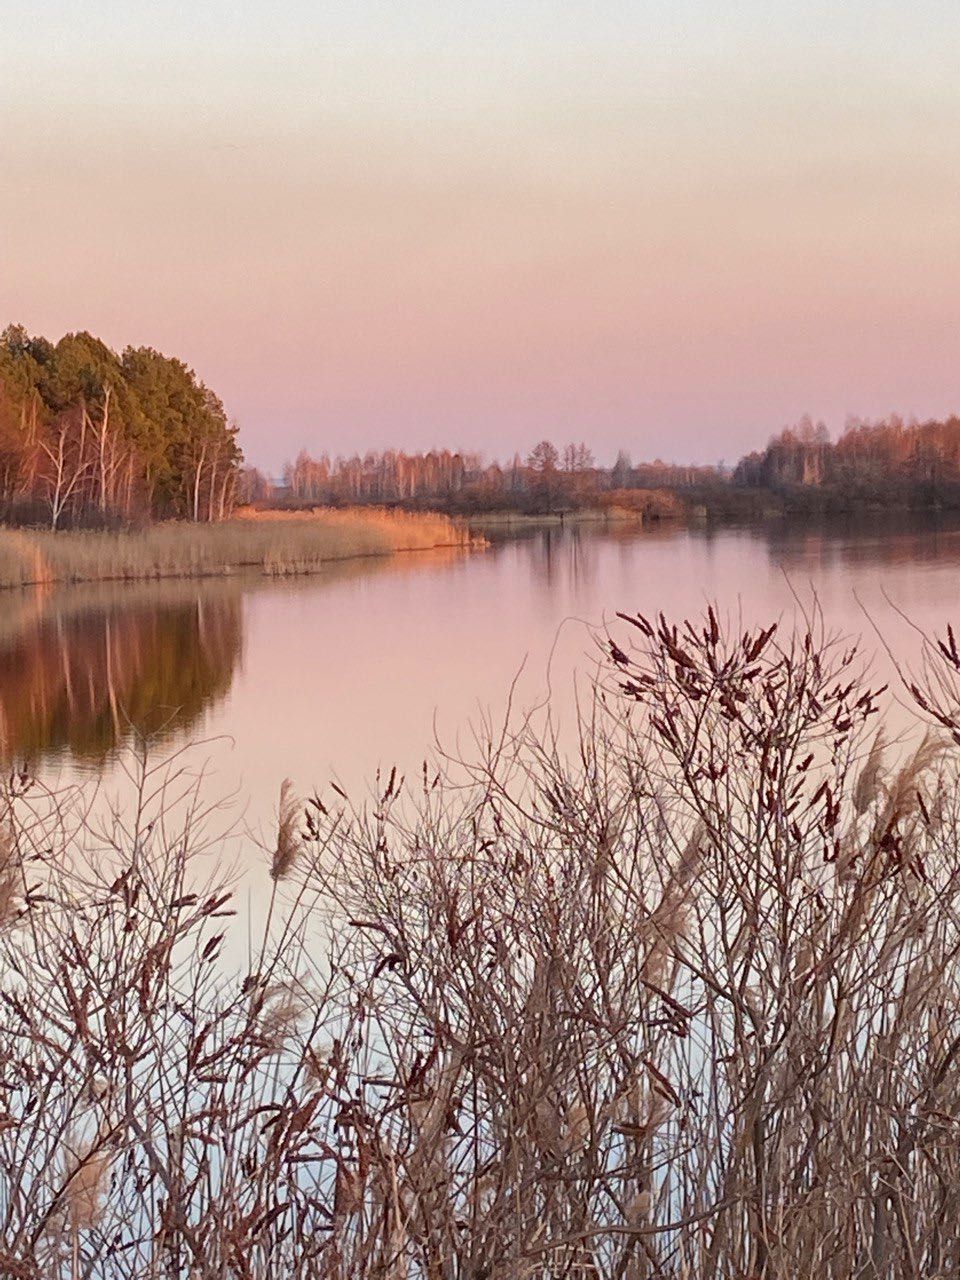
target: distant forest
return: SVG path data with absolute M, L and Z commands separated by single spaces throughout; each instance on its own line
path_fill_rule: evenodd
M 146 347 L 125 349 L 120 356 L 87 332 L 68 334 L 55 344 L 18 326 L 9 326 L 0 335 L 0 518 L 9 523 L 47 523 L 50 527 L 122 524 L 153 518 L 177 517 L 197 521 L 218 521 L 233 511 L 242 455 L 220 399 L 182 362 Z
M 288 508 L 372 504 L 471 515 L 507 511 L 546 515 L 587 508 L 623 508 L 653 519 L 695 513 L 731 517 L 783 512 L 840 512 L 875 507 L 960 508 L 960 417 L 912 424 L 894 417 L 878 422 L 851 421 L 835 442 L 822 424 L 804 419 L 731 468 L 634 461 L 622 450 L 611 467 L 598 464 L 586 443 L 558 446 L 547 440 L 505 462 L 487 462 L 477 453 L 434 450 L 419 454 L 393 450 L 337 457 L 301 453 L 276 482 L 244 464 L 236 430 L 217 395 L 183 362 L 144 346 L 117 353 L 87 332 L 68 334 L 55 343 L 11 325 L 0 334 L 0 523 L 107 528 L 169 517 L 208 523 L 229 517 L 239 503 Z
M 898 416 L 875 422 L 851 420 L 837 440 L 832 442 L 824 424 L 805 419 L 774 437 L 764 450 L 751 453 L 740 461 L 732 475 L 732 484 L 740 489 L 775 493 L 797 507 L 839 509 L 869 506 L 960 507 L 960 418 L 952 415 L 949 419 L 907 423 Z
M 369 503 L 420 506 L 466 514 L 513 510 L 537 514 L 591 507 L 626 507 L 656 518 L 679 515 L 694 509 L 717 515 L 746 515 L 780 511 L 829 512 L 893 505 L 926 509 L 960 508 L 960 418 L 909 424 L 896 417 L 877 422 L 851 421 L 839 439 L 832 443 L 825 425 L 805 419 L 774 437 L 764 450 L 749 454 L 732 469 L 719 466 L 684 466 L 658 461 L 634 463 L 622 450 L 611 468 L 598 465 L 586 444 L 571 444 L 562 449 L 544 440 L 525 457 L 516 454 L 508 464 L 486 463 L 476 454 L 441 451 L 411 454 L 393 451 L 333 458 L 302 453 L 284 469 L 281 485 L 273 486 L 259 472 L 247 471 L 243 489 L 250 500 L 283 505 Z
M 479 454 L 441 450 L 412 454 L 394 450 L 331 460 L 326 454 L 315 459 L 304 453 L 284 469 L 281 485 L 273 486 L 260 473 L 246 473 L 245 490 L 251 500 L 280 505 L 345 504 L 392 504 L 464 514 L 476 514 L 510 510 L 540 514 L 601 505 L 630 507 L 654 515 L 681 515 L 683 508 L 682 496 L 725 481 L 714 467 L 676 466 L 659 462 L 636 464 L 622 451 L 611 468 L 598 466 L 586 444 L 569 445 L 561 451 L 549 441 L 542 441 L 525 457 L 516 454 L 509 463 L 485 463 Z

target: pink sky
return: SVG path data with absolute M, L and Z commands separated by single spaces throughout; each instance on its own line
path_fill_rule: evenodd
M 239 420 L 248 457 L 273 470 L 300 447 L 337 452 L 389 445 L 472 447 L 499 456 L 543 438 L 587 440 L 599 455 L 730 461 L 806 411 L 839 429 L 847 413 L 937 415 L 960 409 L 960 106 L 958 9 L 933 0 L 911 9 L 891 3 L 828 5 L 658 3 L 551 6 L 539 0 L 492 6 L 484 18 L 452 3 L 288 5 L 281 16 L 264 3 L 210 4 L 185 17 L 172 5 L 92 0 L 82 11 L 58 1 L 4 42 L 0 65 L 4 198 L 0 209 L 2 317 L 51 336 L 86 327 L 116 346 L 147 343 L 188 359 Z

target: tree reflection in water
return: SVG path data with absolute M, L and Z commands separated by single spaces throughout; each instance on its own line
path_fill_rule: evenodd
M 225 585 L 223 590 L 179 584 L 172 588 L 71 591 L 48 596 L 10 596 L 2 602 L 0 621 L 0 758 L 7 763 L 35 763 L 62 755 L 89 762 L 100 762 L 138 731 L 163 736 L 196 727 L 207 708 L 227 694 L 242 651 L 242 609 L 240 592 Z

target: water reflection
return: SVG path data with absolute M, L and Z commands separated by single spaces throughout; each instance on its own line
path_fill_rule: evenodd
M 5 600 L 0 635 L 0 757 L 7 761 L 32 763 L 67 753 L 78 761 L 101 762 L 137 730 L 165 737 L 194 729 L 209 706 L 227 694 L 242 653 L 242 612 L 240 592 L 235 588 L 195 584 L 192 588 L 178 585 L 166 589 L 130 587 L 11 597 Z
M 549 691 L 560 711 L 573 706 L 568 673 L 592 671 L 600 650 L 588 625 L 612 619 L 618 610 L 689 617 L 716 600 L 733 625 L 786 621 L 815 591 L 830 629 L 867 637 L 870 651 L 878 650 L 872 627 L 907 661 L 916 653 L 917 637 L 889 602 L 931 632 L 960 617 L 960 530 L 955 523 L 874 520 L 822 525 L 771 524 L 750 529 L 567 525 L 498 540 L 486 553 L 440 552 L 344 562 L 315 577 L 278 581 L 263 578 L 74 589 L 42 595 L 8 593 L 0 597 L 0 759 L 39 766 L 53 759 L 98 765 L 140 729 L 165 728 L 171 745 L 217 735 L 217 764 L 258 811 L 271 812 L 281 778 L 290 774 L 305 794 L 325 775 L 363 786 L 379 764 L 415 770 L 438 732 L 452 750 L 467 749 L 478 714 L 500 715 L 521 669 L 513 706 L 538 706 Z
M 899 566 L 960 565 L 960 524 L 955 516 L 919 519 L 900 512 L 886 516 L 867 516 L 812 525 L 789 521 L 773 523 L 757 533 L 765 542 L 769 557 L 785 568 L 809 570 L 873 568 L 895 568 Z
M 365 592 L 384 577 L 399 579 L 462 564 L 467 554 L 459 547 L 393 557 L 360 558 L 334 563 L 309 578 L 273 579 L 256 574 L 234 578 L 125 584 L 105 584 L 49 590 L 0 593 L 0 762 L 36 766 L 57 761 L 100 766 L 138 733 L 149 734 L 161 745 L 187 742 L 205 732 L 212 711 L 226 702 L 239 674 L 252 600 L 261 602 L 272 627 L 268 654 L 276 651 L 285 631 L 309 639 L 310 627 L 290 622 L 283 602 L 301 597 L 326 599 L 339 588 Z M 267 696 L 280 674 L 270 660 L 254 672 L 254 685 Z M 232 738 L 234 726 L 230 720 L 214 724 L 212 731 Z M 320 646 L 315 656 L 330 658 L 333 648 Z M 264 714 L 290 709 L 270 704 Z

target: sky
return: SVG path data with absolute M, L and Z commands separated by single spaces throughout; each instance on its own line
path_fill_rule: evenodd
M 86 328 L 116 347 L 150 345 L 185 359 L 226 402 L 251 462 L 273 471 L 301 448 L 334 454 L 384 447 L 477 449 L 494 458 L 527 451 L 539 438 L 585 441 L 607 462 L 623 447 L 635 458 L 730 463 L 806 412 L 839 431 L 848 415 L 936 416 L 960 409 L 960 7 L 955 0 L 632 0 L 376 0 L 197 0 L 191 5 L 135 0 L 47 0 L 33 7 L 0 0 L 0 317 L 51 337 Z

